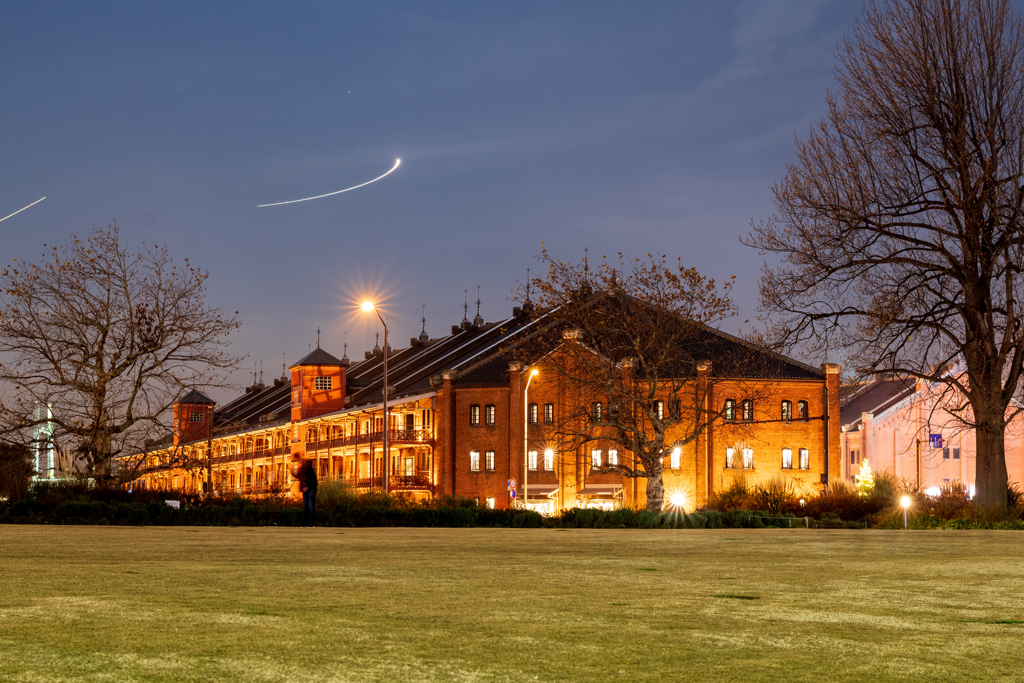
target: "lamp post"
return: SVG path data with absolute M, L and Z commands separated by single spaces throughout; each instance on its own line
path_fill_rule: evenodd
M 911 500 L 909 496 L 903 496 L 901 500 L 901 505 L 903 509 L 904 517 L 904 530 L 907 530 L 908 526 L 907 513 L 909 507 L 911 503 Z
M 528 475 L 529 465 L 528 461 L 529 457 L 528 444 L 529 408 L 528 395 L 529 385 L 532 380 L 539 372 L 535 367 L 530 371 L 524 393 L 524 466 L 523 489 L 523 509 L 527 509 L 528 499 Z
M 388 438 L 389 433 L 388 408 L 388 376 L 387 365 L 388 343 L 388 327 L 374 304 L 369 301 L 364 301 L 361 306 L 364 311 L 372 311 L 376 313 L 384 329 L 383 364 L 383 384 L 382 391 L 383 413 L 383 443 L 382 466 L 382 489 L 385 495 L 388 491 L 388 461 L 389 457 Z

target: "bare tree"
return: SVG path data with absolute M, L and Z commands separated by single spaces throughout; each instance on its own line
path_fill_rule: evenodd
M 766 267 L 761 284 L 762 307 L 776 326 L 776 340 L 785 349 L 802 343 L 821 352 L 842 347 L 853 367 L 863 373 L 889 373 L 920 378 L 947 386 L 956 418 L 977 432 L 977 503 L 1006 510 L 1007 476 L 1004 448 L 1005 427 L 1015 412 L 1011 400 L 1018 391 L 1024 354 L 1017 300 L 1021 286 L 1022 242 L 1021 209 L 1024 198 L 1024 33 L 1021 20 L 1004 0 L 907 0 L 872 4 L 837 49 L 838 92 L 827 97 L 827 115 L 805 140 L 797 140 L 798 158 L 774 192 L 778 216 L 754 226 L 746 244 L 783 258 L 781 268 Z M 962 363 L 963 372 L 945 372 L 954 358 Z
M 21 263 L 16 259 L 0 274 L 3 290 L 0 313 L 0 380 L 6 393 L 0 405 L 0 434 L 17 435 L 24 442 L 39 441 L 39 434 L 82 460 L 88 475 L 105 484 L 121 479 L 114 462 L 118 455 L 148 450 L 145 445 L 171 434 L 168 421 L 173 403 L 188 389 L 219 386 L 241 359 L 228 352 L 227 335 L 239 326 L 237 320 L 206 304 L 205 283 L 208 275 L 185 261 L 175 266 L 165 247 L 145 247 L 133 252 L 120 242 L 117 224 L 94 230 L 84 242 L 73 235 L 63 246 L 51 247 L 40 263 Z
M 539 336 L 529 353 L 533 361 L 544 363 L 545 374 L 556 375 L 564 402 L 546 436 L 559 444 L 561 452 L 572 452 L 592 441 L 611 441 L 632 454 L 612 464 L 604 463 L 601 471 L 614 471 L 630 478 L 646 478 L 647 509 L 658 512 L 664 507 L 663 460 L 674 447 L 683 447 L 697 439 L 713 421 L 726 417 L 707 402 L 714 384 L 725 379 L 738 382 L 764 356 L 736 338 L 732 347 L 741 351 L 712 366 L 711 357 L 719 357 L 724 335 L 708 327 L 733 315 L 735 308 L 729 296 L 731 281 L 723 286 L 678 262 L 673 264 L 663 255 L 628 261 L 620 255 L 614 268 L 605 263 L 592 272 L 587 265 L 562 263 L 544 251 L 540 258 L 547 267 L 547 276 L 533 281 L 538 309 L 553 321 L 546 338 Z M 555 335 L 565 337 L 549 363 L 544 362 L 538 349 L 549 349 L 560 341 Z M 764 382 L 751 382 L 745 389 L 750 397 L 770 390 Z

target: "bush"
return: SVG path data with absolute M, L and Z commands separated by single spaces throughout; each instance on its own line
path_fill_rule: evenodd
M 745 479 L 737 479 L 732 482 L 729 487 L 722 490 L 714 492 L 711 496 L 707 507 L 721 511 L 726 511 L 730 509 L 746 509 L 752 505 L 748 499 L 750 492 L 748 489 Z
M 785 508 L 795 506 L 796 498 L 792 483 L 781 477 L 773 477 L 766 482 L 757 484 L 749 494 L 749 501 L 755 509 L 766 511 L 770 515 L 779 515 Z

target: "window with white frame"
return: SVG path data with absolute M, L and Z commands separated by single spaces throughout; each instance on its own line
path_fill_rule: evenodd
M 735 448 L 726 448 L 726 460 L 725 467 L 730 469 L 735 467 Z
M 469 455 L 470 455 L 470 471 L 475 472 L 480 471 L 480 453 L 476 451 L 471 451 Z
M 480 406 L 475 404 L 470 406 L 469 419 L 470 425 L 480 425 Z
M 781 467 L 784 469 L 792 469 L 793 467 L 792 449 L 788 448 L 782 448 L 782 463 Z
M 602 451 L 597 449 L 593 449 L 591 455 L 592 467 L 596 468 L 600 468 L 602 465 Z
M 546 449 L 544 452 L 544 471 L 552 471 L 553 469 L 554 453 L 553 449 Z
M 798 452 L 799 460 L 799 469 L 804 470 L 809 470 L 809 450 L 805 448 L 800 448 Z
M 495 451 L 485 451 L 485 469 L 488 471 L 495 471 Z
M 190 416 L 189 418 L 191 422 L 205 422 L 205 412 L 194 410 L 190 412 Z
M 544 422 L 550 424 L 554 422 L 554 404 L 550 402 L 545 404 L 544 409 Z
M 743 449 L 743 469 L 754 469 L 753 453 L 753 449 L 748 447 Z
M 538 460 L 538 452 L 534 450 L 528 452 L 528 466 L 529 470 L 533 471 L 537 470 Z
M 324 376 L 316 376 L 314 382 L 314 390 L 332 390 L 332 382 L 333 378 Z
M 538 404 L 534 403 L 530 403 L 528 410 L 528 422 L 531 424 L 537 424 L 539 419 Z
M 670 459 L 670 469 L 680 469 L 681 452 L 681 448 L 676 447 L 672 449 Z
M 608 458 L 607 458 L 609 466 L 618 466 L 618 454 L 616 449 L 612 449 L 608 451 Z
M 496 410 L 496 406 L 492 404 L 488 404 L 485 408 L 485 412 L 484 416 L 486 425 L 495 425 Z

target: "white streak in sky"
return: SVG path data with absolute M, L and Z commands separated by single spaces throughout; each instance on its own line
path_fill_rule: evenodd
M 377 181 L 385 177 L 390 174 L 400 166 L 400 159 L 396 159 L 394 166 L 389 171 L 378 177 L 364 183 L 349 188 L 321 195 L 300 199 L 280 202 L 267 204 L 257 205 L 257 208 L 275 206 L 307 201 L 330 196 L 360 188 Z
M 37 204 L 45 199 L 47 197 L 43 197 L 35 202 L 3 218 L 0 218 L 0 222 L 17 214 Z

